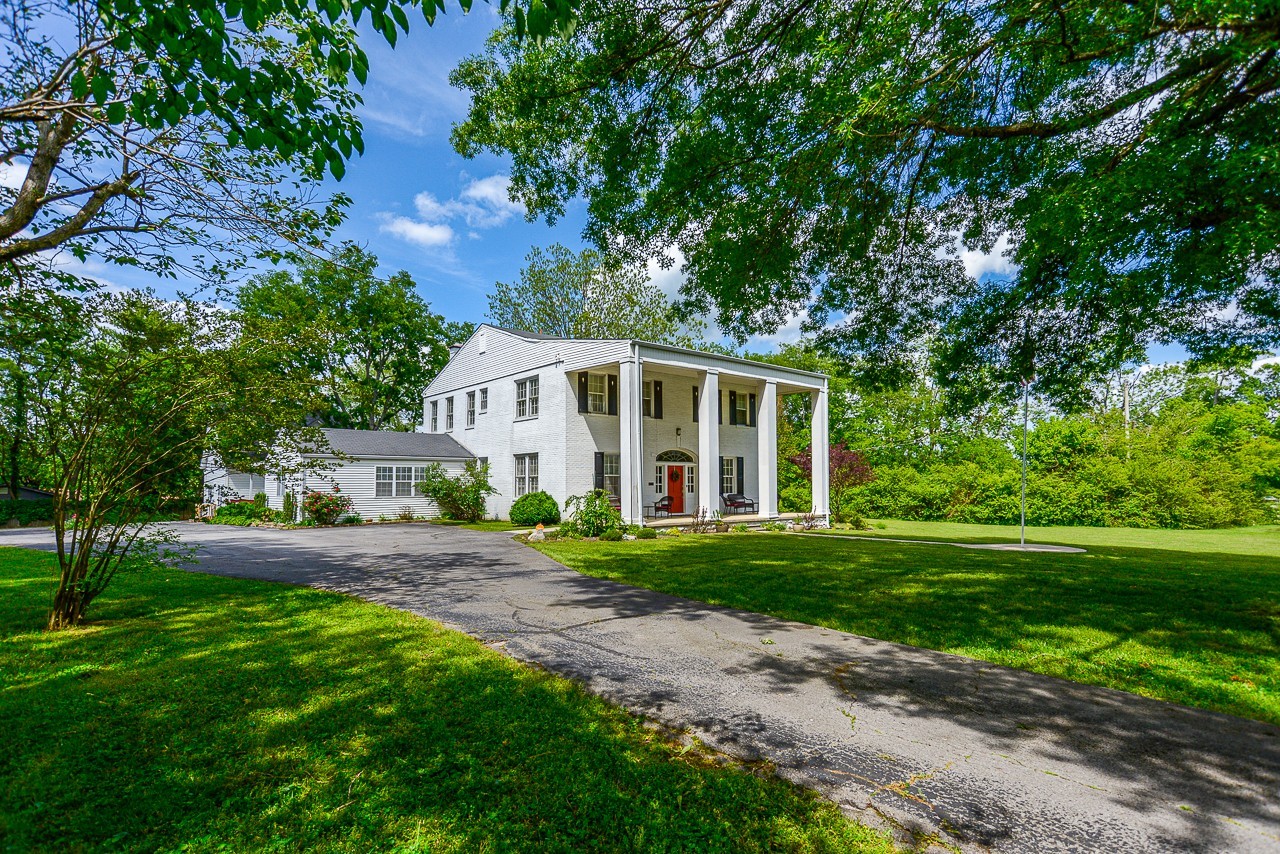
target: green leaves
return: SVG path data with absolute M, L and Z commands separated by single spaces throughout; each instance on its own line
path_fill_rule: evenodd
M 455 146 L 470 155 L 484 149 L 512 154 L 516 189 L 534 213 L 554 220 L 579 194 L 587 197 L 587 237 L 637 262 L 678 245 L 688 261 L 686 298 L 738 338 L 772 331 L 803 313 L 849 356 L 893 366 L 939 332 L 965 338 L 952 367 L 1002 362 L 1007 375 L 1053 374 L 1062 394 L 1092 374 L 1123 362 L 1155 340 L 1176 339 L 1205 352 L 1243 344 L 1269 348 L 1280 344 L 1280 275 L 1280 136 L 1280 30 L 1257 7 L 1172 1 L 1141 8 L 1117 1 L 1065 7 L 1022 0 L 913 6 L 889 2 L 797 6 L 738 0 L 712 6 L 684 1 L 658 10 L 618 0 L 603 0 L 588 7 L 570 39 L 542 44 L 528 37 L 551 4 L 506 8 L 511 25 L 453 75 L 474 96 L 470 116 L 455 132 Z M 980 256 L 1004 239 L 1010 252 L 987 266 L 1004 270 L 978 283 L 966 274 L 960 255 Z M 1043 338 L 1013 341 L 1031 319 Z

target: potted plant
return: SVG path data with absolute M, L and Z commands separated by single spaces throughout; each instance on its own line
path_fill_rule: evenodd
M 716 510 L 712 514 L 711 520 L 715 531 L 719 533 L 726 533 L 729 529 L 729 524 L 724 520 L 720 511 Z

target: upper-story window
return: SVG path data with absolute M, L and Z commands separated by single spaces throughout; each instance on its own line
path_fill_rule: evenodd
M 479 412 L 483 414 L 487 412 L 488 408 L 488 387 L 479 389 Z
M 438 410 L 439 408 L 438 401 L 430 401 L 430 432 L 438 432 Z
M 539 382 L 537 377 L 531 377 L 516 381 L 516 418 L 532 418 L 538 416 Z
M 446 399 L 445 430 L 450 432 L 454 426 L 454 397 L 450 397 Z
M 588 374 L 588 412 L 592 413 L 603 414 L 607 412 L 607 379 L 605 374 Z
M 466 422 L 466 427 L 474 427 L 476 416 L 476 391 L 469 391 L 467 395 Z
M 735 402 L 736 416 L 734 423 L 738 425 L 749 425 L 748 395 L 739 391 L 735 396 Z

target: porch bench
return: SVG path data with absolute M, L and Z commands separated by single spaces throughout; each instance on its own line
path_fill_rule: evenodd
M 722 494 L 721 498 L 725 506 L 726 510 L 732 513 L 738 513 L 749 512 L 754 513 L 758 512 L 758 506 L 756 501 L 748 498 L 744 495 L 740 493 L 731 493 L 729 494 Z

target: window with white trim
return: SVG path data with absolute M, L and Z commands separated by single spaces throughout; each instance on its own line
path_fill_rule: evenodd
M 741 392 L 737 392 L 735 399 L 735 406 L 736 412 L 735 423 L 739 426 L 748 426 L 749 422 L 748 411 L 748 394 Z
M 377 466 L 375 472 L 375 497 L 392 497 L 394 493 L 394 469 L 390 466 Z
M 721 494 L 733 494 L 739 492 L 736 488 L 737 483 L 736 472 L 736 460 L 732 457 L 721 457 Z
M 660 496 L 665 493 L 665 467 L 662 465 L 657 465 L 655 472 L 655 480 L 654 484 L 655 488 L 655 493 Z
M 438 401 L 430 401 L 430 432 L 438 432 Z
M 423 494 L 417 486 L 426 479 L 427 466 L 415 466 L 413 469 L 413 482 L 412 484 L 413 494 L 417 496 L 422 496 Z
M 476 391 L 471 391 L 467 393 L 466 427 L 473 427 L 475 423 L 476 413 Z
M 686 470 L 687 471 L 686 480 L 686 492 L 691 495 L 696 492 L 695 483 L 695 476 L 696 466 L 688 466 Z
M 607 380 L 605 374 L 588 374 L 588 413 L 603 414 L 607 412 Z
M 531 377 L 516 381 L 516 418 L 532 418 L 538 415 L 539 382 L 537 377 Z
M 450 397 L 445 400 L 446 405 L 445 426 L 445 431 L 451 431 L 454 426 L 454 397 Z
M 604 453 L 603 458 L 603 489 L 612 496 L 621 496 L 621 459 L 620 454 L 614 454 Z
M 643 386 L 643 415 L 646 417 L 652 417 L 653 413 L 653 385 L 652 381 L 644 381 Z
M 482 414 L 487 412 L 488 408 L 488 387 L 479 389 L 479 412 Z
M 533 454 L 515 455 L 515 497 L 519 497 L 529 493 L 539 491 L 538 480 L 538 454 Z
M 395 469 L 395 497 L 411 497 L 413 494 L 413 466 L 397 466 Z

